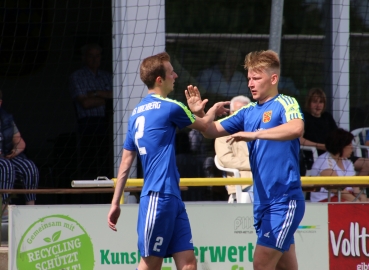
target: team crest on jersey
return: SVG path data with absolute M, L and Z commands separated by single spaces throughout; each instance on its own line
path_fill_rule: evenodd
M 263 117 L 263 123 L 267 123 L 270 122 L 272 114 L 272 111 L 266 111 L 268 112 L 264 112 Z

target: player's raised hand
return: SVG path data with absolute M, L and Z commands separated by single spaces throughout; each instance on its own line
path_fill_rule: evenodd
M 201 95 L 197 87 L 195 86 L 189 85 L 185 91 L 185 94 L 188 106 L 193 113 L 197 115 L 198 114 L 204 114 L 204 110 L 205 106 L 208 101 L 208 99 L 204 99 L 204 100 L 201 99 Z
M 224 106 L 228 106 L 230 105 L 230 101 L 226 101 L 222 102 L 218 102 L 213 105 L 214 106 L 216 106 L 216 114 L 217 116 L 221 116 L 228 115 L 230 110 L 230 109 Z

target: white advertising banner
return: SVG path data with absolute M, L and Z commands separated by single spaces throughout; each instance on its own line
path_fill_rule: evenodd
M 30 270 L 30 269 L 45 270 L 53 269 L 74 270 L 135 269 L 140 258 L 137 248 L 136 222 L 137 218 L 138 205 L 122 205 L 122 211 L 117 227 L 117 232 L 110 230 L 107 224 L 107 216 L 110 205 L 55 205 L 49 206 L 10 206 L 9 213 L 10 217 L 9 238 L 9 269 Z M 198 269 L 241 270 L 252 269 L 253 254 L 256 242 L 256 236 L 253 226 L 252 204 L 200 203 L 187 203 L 186 206 L 192 229 L 196 256 L 198 263 Z M 300 270 L 323 269 L 329 269 L 328 258 L 328 217 L 327 204 L 307 204 L 305 216 L 295 236 L 296 247 Z M 162 270 L 172 270 L 176 269 L 172 259 L 165 259 Z

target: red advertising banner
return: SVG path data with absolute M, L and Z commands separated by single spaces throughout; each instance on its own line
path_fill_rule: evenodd
M 329 240 L 329 260 L 330 270 L 344 269 L 361 270 L 369 270 L 369 204 L 351 203 L 333 203 L 328 205 L 328 220 L 329 224 L 328 228 Z

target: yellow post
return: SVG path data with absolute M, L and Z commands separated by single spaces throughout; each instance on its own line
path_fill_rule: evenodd
M 120 204 L 124 204 L 124 191 L 120 199 Z M 112 178 L 112 179 L 114 183 L 114 189 L 116 186 L 117 182 L 117 178 Z

